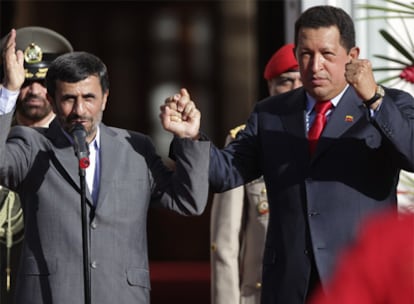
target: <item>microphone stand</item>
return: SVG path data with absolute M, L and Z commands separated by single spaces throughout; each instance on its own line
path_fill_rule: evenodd
M 82 232 L 83 258 L 84 291 L 84 296 L 85 304 L 91 304 L 91 284 L 90 269 L 89 244 L 88 225 L 86 203 L 86 168 L 89 167 L 89 148 L 86 142 L 86 131 L 82 124 L 76 124 L 71 131 L 74 143 L 75 154 L 78 159 L 79 173 L 80 179 L 81 201 Z
M 89 245 L 88 228 L 87 222 L 86 201 L 86 170 L 82 166 L 81 162 L 80 160 L 79 171 L 80 180 L 81 198 L 81 206 L 82 228 L 83 254 L 83 262 L 84 284 L 84 296 L 85 304 L 91 304 L 91 288 L 90 271 L 89 264 L 90 266 L 89 255 L 89 248 L 88 243 Z

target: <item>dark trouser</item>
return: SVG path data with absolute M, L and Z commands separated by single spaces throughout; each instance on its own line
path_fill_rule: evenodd
M 320 285 L 320 279 L 318 271 L 313 257 L 311 259 L 311 271 L 309 283 L 308 287 L 308 291 L 306 297 L 306 301 L 308 301 L 312 296 L 314 292 Z

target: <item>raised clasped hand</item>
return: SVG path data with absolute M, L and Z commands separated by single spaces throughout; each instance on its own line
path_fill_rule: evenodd
M 161 112 L 160 117 L 163 128 L 181 138 L 185 138 L 198 139 L 199 133 L 201 115 L 200 111 L 196 108 L 195 104 L 191 99 L 187 90 L 184 87 L 180 92 L 166 99 L 164 104 L 160 108 Z

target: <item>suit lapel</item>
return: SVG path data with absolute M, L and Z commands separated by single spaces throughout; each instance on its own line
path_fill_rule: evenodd
M 113 139 L 116 138 L 116 133 L 103 124 L 100 124 L 100 132 L 101 136 L 100 141 L 101 145 L 100 150 L 100 169 L 101 167 L 99 190 L 97 208 L 98 209 L 103 205 L 106 197 L 108 193 L 113 187 L 112 182 L 113 184 L 114 177 L 117 171 L 117 160 L 113 157 L 119 154 L 120 145 L 115 144 L 117 141 Z
M 306 111 L 306 99 L 305 90 L 303 88 L 296 90 L 285 102 L 285 107 L 289 109 L 286 114 L 280 115 L 280 118 L 286 131 L 293 138 L 298 139 L 290 142 L 293 144 L 292 153 L 296 155 L 296 159 L 303 161 L 304 165 L 308 163 L 309 156 L 308 149 L 308 143 L 306 133 L 305 119 Z
M 54 144 L 54 149 L 52 158 L 57 168 L 64 178 L 80 193 L 80 181 L 78 163 L 74 153 L 73 147 L 69 140 L 66 137 L 58 123 L 53 123 L 49 128 L 47 135 Z M 114 144 L 115 133 L 103 124 L 101 122 L 100 127 L 101 144 L 100 151 L 100 166 L 101 172 L 98 199 L 96 210 L 103 204 L 109 189 L 112 189 L 111 184 L 113 181 L 113 177 L 117 169 L 117 162 L 113 160 L 114 155 L 118 155 L 119 151 L 120 145 Z M 89 190 L 86 190 L 86 196 L 87 202 L 89 206 L 93 206 L 93 201 Z
M 365 116 L 365 109 L 360 100 L 356 95 L 353 89 L 348 88 L 341 99 L 331 116 L 327 124 L 325 129 L 322 134 L 326 137 L 331 137 L 336 138 L 341 136 L 359 120 Z
M 67 180 L 69 184 L 73 187 L 80 193 L 80 181 L 78 161 L 75 155 L 73 147 L 71 143 L 62 130 L 56 119 L 51 123 L 47 131 L 46 135 L 50 140 L 53 144 L 52 152 L 51 158 L 57 169 L 63 177 Z M 86 189 L 86 195 L 87 203 L 92 207 L 92 199 L 90 193 L 88 189 Z
M 359 120 L 364 118 L 366 114 L 366 110 L 362 103 L 360 98 L 356 94 L 353 88 L 349 87 L 344 94 L 341 99 L 337 106 L 330 117 L 328 122 L 326 126 L 321 135 L 321 139 L 339 138 L 358 122 Z M 317 148 L 314 155 L 314 159 L 322 152 L 329 148 L 336 141 L 330 140 L 321 140 L 318 144 Z

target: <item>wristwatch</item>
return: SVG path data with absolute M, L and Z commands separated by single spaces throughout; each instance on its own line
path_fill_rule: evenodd
M 382 86 L 381 85 L 377 85 L 377 88 L 375 93 L 373 97 L 368 100 L 364 101 L 363 102 L 366 107 L 369 107 L 378 100 L 384 97 L 385 93 L 385 92 Z

